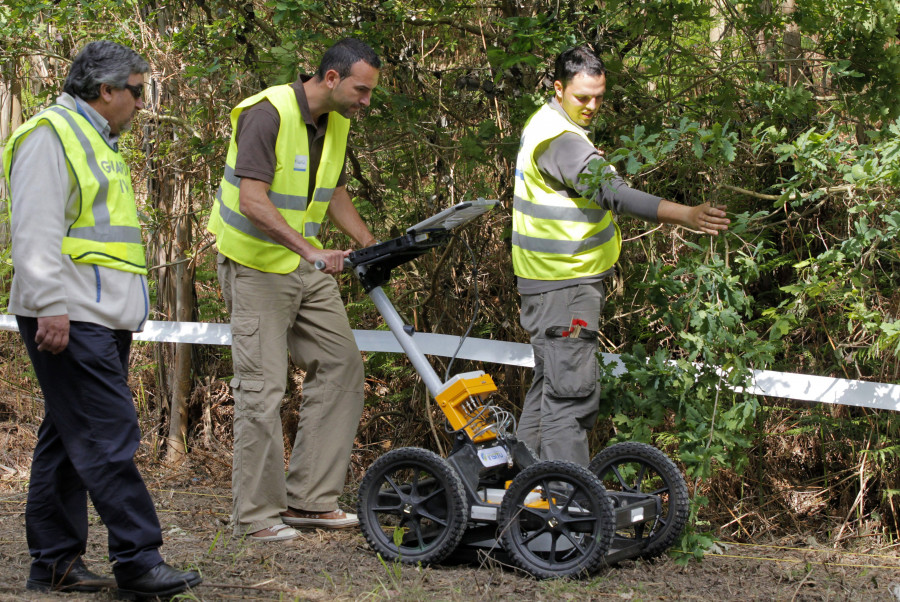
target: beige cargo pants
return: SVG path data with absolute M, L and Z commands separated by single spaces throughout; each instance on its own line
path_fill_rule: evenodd
M 302 259 L 297 270 L 288 274 L 272 274 L 246 267 L 218 254 L 218 278 L 231 319 L 234 374 L 231 384 L 234 395 L 234 447 L 232 475 L 234 533 L 239 536 L 281 523 L 280 512 L 289 507 L 314 512 L 334 511 L 345 483 L 351 451 L 363 407 L 363 365 L 335 279 L 316 270 Z M 298 428 L 286 477 L 284 470 L 284 445 L 280 410 L 286 386 L 289 353 L 291 361 L 306 372 Z

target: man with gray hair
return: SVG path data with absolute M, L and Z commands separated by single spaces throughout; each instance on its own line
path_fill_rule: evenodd
M 128 381 L 128 363 L 132 333 L 141 330 L 148 316 L 147 270 L 129 169 L 116 143 L 142 105 L 144 74 L 150 70 L 146 61 L 130 49 L 109 41 L 90 42 L 75 59 L 56 104 L 38 113 L 13 133 L 3 155 L 4 174 L 9 184 L 13 271 L 9 308 L 17 323 L 43 393 L 45 410 L 33 458 L 26 509 L 26 534 L 32 562 L 27 590 L 96 591 L 114 583 L 91 572 L 83 561 L 88 535 L 87 495 L 108 530 L 108 552 L 121 598 L 172 596 L 200 583 L 200 574 L 173 569 L 161 558 L 162 533 L 152 500 L 133 459 L 140 442 L 140 430 Z

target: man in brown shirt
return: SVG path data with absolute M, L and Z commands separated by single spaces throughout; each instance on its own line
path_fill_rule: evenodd
M 276 165 L 275 144 L 280 126 L 280 117 L 278 112 L 269 100 L 263 100 L 246 110 L 239 116 L 236 136 L 240 142 L 240 149 L 235 168 L 235 175 L 241 178 L 250 178 L 271 184 Z M 316 166 L 320 163 L 327 124 L 327 113 L 314 120 L 311 114 L 303 84 L 314 76 L 302 75 L 290 86 L 294 91 L 307 130 L 310 143 L 309 161 L 311 166 Z M 343 169 L 337 187 L 344 187 L 348 178 Z M 309 197 L 312 197 L 315 181 L 310 177 Z
M 219 280 L 232 322 L 235 404 L 233 478 L 233 518 L 235 535 L 256 541 L 284 541 L 298 536 L 293 527 L 346 528 L 359 524 L 355 516 L 339 509 L 336 502 L 343 489 L 352 446 L 363 405 L 363 365 L 333 274 L 340 272 L 350 250 L 324 249 L 315 236 L 325 215 L 361 247 L 376 243 L 353 205 L 345 185 L 347 178 L 343 168 L 349 119 L 368 104 L 379 75 L 380 61 L 369 46 L 349 38 L 340 41 L 325 53 L 317 73 L 286 86 L 274 86 L 243 102 L 232 112 L 233 136 L 222 183 L 211 215 L 209 229 L 217 235 Z M 299 424 L 286 478 L 283 467 L 284 450 L 280 411 L 288 365 L 287 354 L 305 373 Z M 315 269 L 316 261 L 325 265 L 321 271 Z

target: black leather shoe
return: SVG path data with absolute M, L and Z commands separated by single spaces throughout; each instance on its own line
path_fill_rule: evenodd
M 118 589 L 118 598 L 129 600 L 170 596 L 180 593 L 201 583 L 202 579 L 196 571 L 182 571 L 175 569 L 163 562 L 144 574 L 133 579 L 119 582 Z
M 29 578 L 26 582 L 26 590 L 46 592 L 55 591 L 88 592 L 97 592 L 102 589 L 115 587 L 115 581 L 109 578 L 105 578 L 88 570 L 79 558 L 69 566 L 59 570 L 59 574 L 47 579 Z

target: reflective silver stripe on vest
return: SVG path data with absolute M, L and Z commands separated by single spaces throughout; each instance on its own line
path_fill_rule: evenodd
M 552 221 L 563 221 L 587 223 L 598 223 L 606 217 L 608 210 L 604 209 L 591 209 L 585 208 L 552 206 L 529 201 L 518 196 L 514 196 L 514 202 L 513 209 L 531 218 Z
M 104 243 L 129 243 L 142 244 L 140 229 L 128 226 L 104 226 L 102 227 L 87 227 L 71 228 L 67 235 L 70 238 L 83 239 Z
M 512 244 L 526 251 L 549 253 L 564 255 L 573 255 L 592 250 L 612 240 L 615 236 L 615 223 L 611 221 L 609 225 L 602 231 L 586 239 L 577 241 L 539 238 L 524 235 L 515 231 L 512 234 Z
M 322 202 L 326 203 L 330 202 L 334 192 L 335 188 L 318 188 L 314 193 L 313 202 Z
M 307 207 L 307 195 L 292 195 L 274 192 L 270 190 L 268 192 L 268 198 L 276 208 L 286 210 L 305 211 Z M 236 176 L 232 167 L 226 165 L 224 176 L 225 181 L 239 189 L 241 178 Z
M 93 147 L 86 135 L 68 110 L 58 106 L 53 106 L 46 109 L 56 113 L 65 119 L 81 144 L 86 157 L 87 164 L 99 187 L 97 194 L 92 203 L 92 212 L 95 226 L 74 229 L 70 229 L 67 235 L 74 238 L 91 240 L 99 242 L 134 242 L 141 243 L 140 228 L 128 226 L 120 226 L 112 227 L 108 204 L 109 179 L 98 164 Z
M 574 191 L 567 188 L 565 184 L 558 183 L 552 182 L 544 182 L 548 187 L 553 190 L 555 194 L 564 198 L 571 199 L 575 199 L 582 198 L 582 195 Z
M 581 195 L 569 189 L 566 185 L 551 178 L 548 180 L 544 177 L 544 184 L 553 190 L 557 194 L 566 198 L 572 199 L 573 198 L 581 198 Z M 515 174 L 516 179 L 524 183 L 525 183 L 524 171 L 520 169 L 516 169 Z
M 222 200 L 221 185 L 217 191 L 216 196 L 220 209 L 220 215 L 224 223 L 249 236 L 269 243 L 275 245 L 279 244 L 252 224 L 245 216 L 228 208 Z
M 335 188 L 319 188 L 314 193 L 313 203 L 329 203 L 333 195 Z M 321 229 L 321 223 L 307 222 L 304 226 L 304 237 L 316 237 L 319 233 Z

